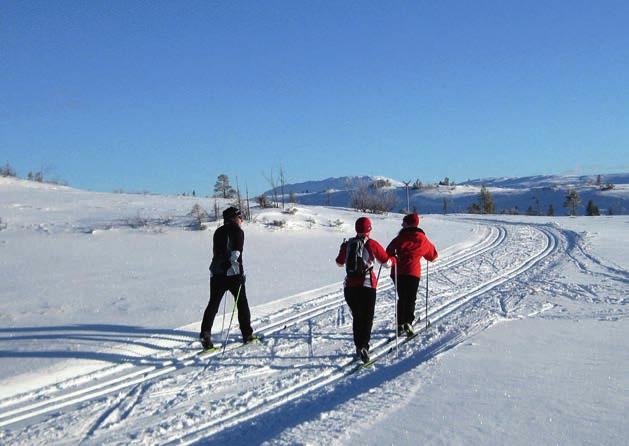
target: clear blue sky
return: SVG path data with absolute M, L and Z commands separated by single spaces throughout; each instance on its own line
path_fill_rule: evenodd
M 358 174 L 383 175 L 402 180 L 432 181 L 447 176 L 456 181 L 489 176 L 519 176 L 556 173 L 605 173 L 629 169 L 629 1 L 608 1 L 332 1 L 44 1 L 4 0 L 0 4 L 0 163 L 10 162 L 22 177 L 31 169 L 51 167 L 50 175 L 68 181 L 72 186 L 105 191 L 119 188 L 135 191 L 210 193 L 218 174 L 225 173 L 256 194 L 269 188 L 263 175 L 283 164 L 290 182 Z

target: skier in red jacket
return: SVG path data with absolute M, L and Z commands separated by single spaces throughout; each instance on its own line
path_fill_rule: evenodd
M 398 264 L 392 269 L 391 278 L 395 281 L 397 271 L 398 311 L 397 319 L 398 327 L 398 334 L 404 333 L 408 336 L 413 335 L 412 324 L 415 318 L 415 305 L 417 292 L 421 275 L 421 257 L 431 262 L 437 259 L 438 254 L 434 246 L 427 237 L 422 229 L 418 227 L 419 223 L 419 217 L 417 213 L 405 215 L 402 224 L 403 228 L 388 246 L 386 250 L 389 255 L 396 255 Z
M 377 241 L 369 238 L 372 228 L 371 221 L 366 217 L 360 217 L 355 223 L 356 236 L 348 241 L 344 241 L 340 248 L 336 261 L 339 267 L 345 266 L 347 275 L 344 284 L 344 296 L 353 317 L 353 336 L 357 354 L 365 364 L 369 360 L 369 344 L 373 322 L 376 298 L 377 278 L 373 270 L 374 259 L 388 267 L 395 265 L 395 258 L 389 255 Z

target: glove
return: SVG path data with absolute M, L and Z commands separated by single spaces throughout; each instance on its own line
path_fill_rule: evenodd
M 386 268 L 390 268 L 397 264 L 397 260 L 396 257 L 392 256 L 393 257 L 390 257 L 384 265 Z
M 232 251 L 230 254 L 229 261 L 230 265 L 228 269 L 227 270 L 227 276 L 231 276 L 238 275 L 241 273 L 240 268 L 240 266 L 238 262 L 238 258 L 240 257 L 240 252 L 238 251 Z

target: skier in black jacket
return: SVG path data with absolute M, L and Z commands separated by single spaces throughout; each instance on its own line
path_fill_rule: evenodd
M 200 339 L 204 349 L 213 348 L 211 337 L 212 326 L 225 292 L 229 291 L 235 298 L 237 307 L 239 324 L 244 344 L 258 338 L 253 333 L 250 321 L 251 317 L 245 289 L 245 278 L 242 260 L 242 255 L 244 244 L 244 233 L 240 226 L 243 220 L 240 211 L 234 207 L 230 207 L 223 211 L 224 224 L 215 231 L 213 238 L 213 256 L 210 267 L 210 300 L 204 313 L 200 335 Z

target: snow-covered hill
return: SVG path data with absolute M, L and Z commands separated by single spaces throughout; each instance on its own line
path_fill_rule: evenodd
M 201 231 L 190 231 L 184 223 L 191 206 L 197 203 L 211 209 L 213 199 L 97 193 L 0 178 L 0 252 L 0 443 L 9 445 L 72 444 L 438 444 L 624 444 L 629 433 L 626 417 L 629 359 L 629 252 L 628 217 L 558 217 L 423 215 L 421 225 L 438 249 L 441 257 L 424 270 L 416 310 L 418 331 L 431 322 L 417 337 L 394 348 L 395 287 L 386 270 L 381 273 L 371 346 L 376 365 L 363 369 L 352 357 L 351 316 L 342 295 L 343 271 L 333 262 L 341 240 L 352 235 L 353 223 L 360 214 L 341 208 L 299 205 L 290 212 L 256 209 L 252 220 L 246 223 L 244 259 L 254 330 L 264 336 L 263 343 L 241 347 L 237 328 L 232 325 L 225 353 L 197 357 L 199 322 L 207 301 L 210 242 L 216 223 Z M 399 232 L 401 214 L 373 215 L 374 238 L 385 245 Z M 225 325 L 217 316 L 213 336 L 218 343 L 227 335 L 232 299 L 227 297 Z M 137 217 L 145 224 L 130 224 Z
M 518 178 L 494 178 L 470 180 L 455 186 L 445 186 L 425 185 L 420 189 L 409 189 L 410 209 L 425 213 L 466 213 L 473 202 L 477 203 L 481 185 L 485 185 L 493 196 L 499 213 L 503 212 L 525 214 L 529 209 L 541 215 L 546 215 L 552 204 L 556 215 L 566 215 L 567 211 L 563 207 L 568 192 L 573 188 L 580 194 L 581 202 L 577 210 L 578 215 L 584 215 L 587 204 L 591 199 L 603 214 L 611 213 L 616 215 L 629 214 L 629 174 L 608 174 L 602 176 L 598 185 L 596 175 L 584 176 L 537 176 Z M 382 177 L 343 177 L 285 185 L 285 194 L 294 193 L 298 203 L 312 205 L 327 205 L 345 207 L 350 205 L 352 191 L 361 184 L 370 184 L 379 179 L 388 180 L 392 185 L 384 190 L 395 193 L 397 200 L 396 210 L 403 210 L 407 204 L 407 194 L 403 182 Z M 614 184 L 614 188 L 610 190 L 603 190 L 608 183 Z

